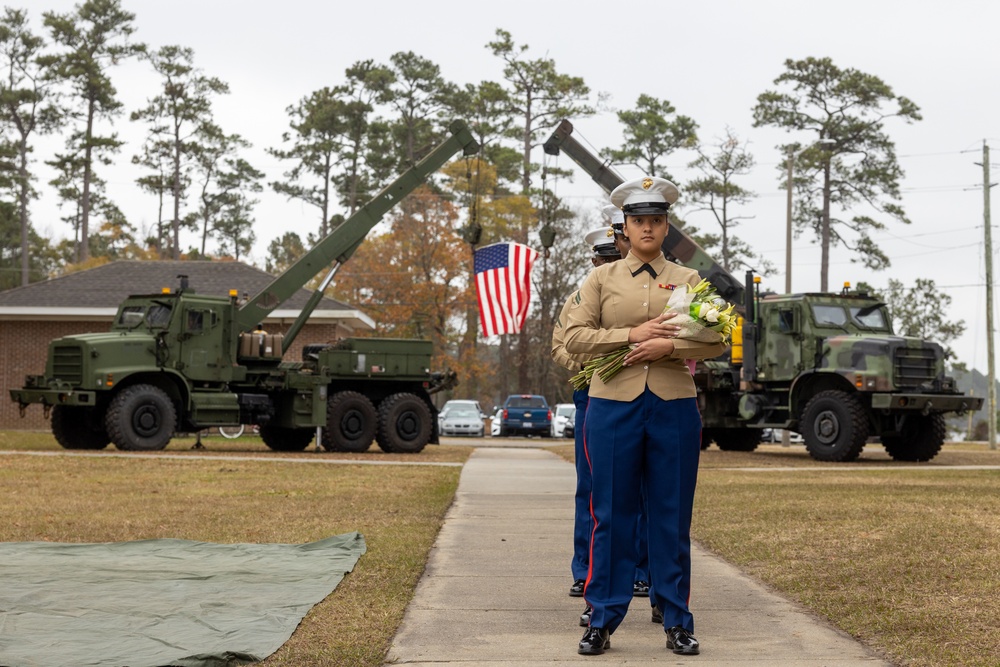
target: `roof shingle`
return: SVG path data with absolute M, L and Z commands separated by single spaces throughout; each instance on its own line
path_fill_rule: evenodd
M 0 292 L 0 308 L 17 306 L 41 308 L 116 308 L 128 295 L 159 293 L 164 286 L 176 290 L 180 284 L 179 275 L 187 275 L 190 288 L 201 294 L 227 296 L 230 289 L 237 289 L 241 299 L 244 293 L 252 297 L 274 280 L 274 276 L 241 262 L 231 261 L 181 261 L 165 260 L 149 261 L 127 260 L 114 262 L 40 282 Z M 302 288 L 282 305 L 283 309 L 300 310 L 313 292 Z M 318 306 L 319 310 L 358 310 L 348 304 L 324 297 Z

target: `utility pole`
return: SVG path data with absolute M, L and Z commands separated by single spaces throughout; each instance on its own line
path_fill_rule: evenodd
M 986 275 L 986 302 L 988 373 L 988 416 L 989 448 L 993 450 L 997 449 L 996 436 L 996 419 L 997 401 L 995 383 L 993 307 L 992 245 L 991 238 L 990 197 L 989 152 L 988 145 L 984 139 L 983 150 L 984 194 L 985 263 Z

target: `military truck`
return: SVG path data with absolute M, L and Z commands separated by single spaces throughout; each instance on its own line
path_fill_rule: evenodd
M 938 453 L 945 438 L 945 413 L 979 410 L 984 399 L 964 396 L 946 374 L 943 347 L 933 342 L 893 334 L 887 305 L 864 293 L 845 288 L 841 293 L 759 294 L 759 282 L 749 271 L 743 284 L 722 267 L 679 227 L 672 225 L 662 247 L 667 258 L 690 267 L 713 284 L 722 297 L 738 306 L 744 318 L 734 335 L 732 349 L 720 358 L 698 363 L 694 372 L 703 422 L 702 447 L 714 441 L 722 450 L 753 451 L 761 440 L 762 428 L 788 429 L 802 434 L 809 455 L 824 461 L 850 461 L 857 458 L 870 437 L 878 437 L 893 460 L 928 461 Z M 573 125 L 564 119 L 543 146 L 548 154 L 565 153 L 609 193 L 623 180 L 606 161 L 601 161 L 572 136 Z
M 30 404 L 39 404 L 51 415 L 53 436 L 66 449 L 103 449 L 111 441 L 121 450 L 159 450 L 165 447 L 175 432 L 198 432 L 209 427 L 257 424 L 266 446 L 279 451 L 303 451 L 312 440 L 317 428 L 322 428 L 321 444 L 328 450 L 366 450 L 374 438 L 384 451 L 418 452 L 437 439 L 436 411 L 429 394 L 455 384 L 454 374 L 432 373 L 430 341 L 358 338 L 304 346 L 302 361 L 284 360 L 283 355 L 321 299 L 325 288 L 384 214 L 459 151 L 469 156 L 479 148 L 464 122 L 454 121 L 449 128 L 450 136 L 414 166 L 391 183 L 255 296 L 241 303 L 234 288 L 228 298 L 197 294 L 182 276 L 178 289 L 165 288 L 163 293 L 130 296 L 120 305 L 110 332 L 69 336 L 51 341 L 44 375 L 27 376 L 23 387 L 9 392 L 23 412 Z M 332 267 L 284 336 L 256 331 L 267 315 L 327 267 Z

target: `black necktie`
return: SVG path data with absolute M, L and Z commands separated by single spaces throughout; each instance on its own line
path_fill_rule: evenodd
M 656 273 L 652 266 L 648 263 L 645 263 L 630 275 L 634 277 L 643 271 L 647 271 L 651 277 L 656 278 Z

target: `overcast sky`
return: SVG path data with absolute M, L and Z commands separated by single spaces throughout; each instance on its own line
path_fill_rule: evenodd
M 893 262 L 889 271 L 874 273 L 853 262 L 847 250 L 834 251 L 830 272 L 831 289 L 849 280 L 886 288 L 890 276 L 911 286 L 918 277 L 931 278 L 953 301 L 954 316 L 965 321 L 968 331 L 954 346 L 959 360 L 986 371 L 985 294 L 982 145 L 991 144 L 994 181 L 1000 179 L 1000 2 L 964 0 L 950 2 L 846 0 L 828 3 L 771 0 L 700 2 L 551 2 L 543 0 L 376 2 L 221 0 L 123 1 L 125 7 L 136 14 L 137 38 L 154 48 L 173 43 L 194 48 L 196 67 L 229 83 L 232 93 L 215 101 L 215 115 L 225 132 L 237 132 L 255 144 L 247 158 L 273 181 L 288 167 L 264 154 L 264 148 L 278 146 L 289 121 L 284 109 L 316 89 L 342 83 L 344 68 L 363 58 L 386 63 L 394 52 L 411 50 L 439 64 L 444 77 L 459 84 L 501 79 L 503 63 L 485 48 L 499 26 L 511 32 L 516 43 L 529 45 L 528 57 L 551 56 L 561 72 L 582 77 L 593 91 L 607 93 L 611 108 L 596 117 L 574 120 L 578 134 L 598 148 L 620 145 L 622 134 L 613 110 L 628 107 L 642 92 L 671 102 L 679 113 L 694 118 L 704 142 L 723 135 L 727 126 L 748 142 L 758 166 L 742 183 L 759 195 L 741 214 L 755 216 L 736 231 L 779 268 L 763 285 L 781 292 L 784 287 L 785 193 L 779 178 L 777 144 L 814 139 L 751 126 L 755 100 L 783 71 L 785 58 L 830 57 L 836 65 L 876 75 L 920 107 L 924 120 L 910 125 L 894 119 L 886 123 L 906 175 L 902 183 L 904 207 L 913 224 L 894 225 L 874 238 Z M 128 63 L 111 72 L 127 112 L 116 128 L 128 144 L 113 168 L 101 168 L 111 196 L 135 226 L 146 229 L 156 221 L 156 199 L 137 192 L 129 159 L 141 145 L 142 129 L 126 122 L 127 114 L 156 94 L 157 78 L 145 64 Z M 258 242 L 252 258 L 262 265 L 267 242 L 289 229 L 304 235 L 318 226 L 314 209 L 266 192 L 256 212 Z M 793 291 L 819 289 L 819 248 L 805 235 L 793 244 Z M 558 193 L 582 210 L 596 210 L 604 193 L 581 172 L 572 184 L 560 183 Z M 52 198 L 47 196 L 34 207 L 34 225 L 54 238 L 69 235 Z M 34 0 L 9 5 L 26 8 L 40 33 L 42 11 L 71 12 L 71 0 Z M 683 183 L 692 155 L 676 155 L 667 169 Z M 710 232 L 713 221 L 695 216 L 690 221 Z M 49 159 L 56 144 L 39 147 L 38 159 Z

